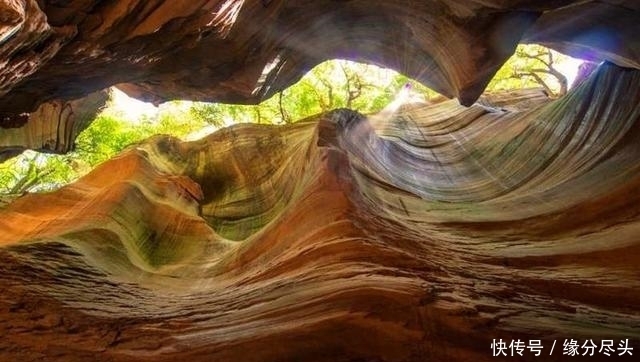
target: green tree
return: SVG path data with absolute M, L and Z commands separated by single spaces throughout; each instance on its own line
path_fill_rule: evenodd
M 48 191 L 59 187 L 70 182 L 75 179 L 77 163 L 72 155 L 56 155 L 40 153 L 32 151 L 27 151 L 22 155 L 0 164 L 0 193 L 12 195 L 19 195 L 29 191 Z
M 427 99 L 436 95 L 433 91 L 403 75 L 391 70 L 344 60 L 332 60 L 320 64 L 311 70 L 296 84 L 256 106 L 232 105 L 209 103 L 194 103 L 191 109 L 192 116 L 217 126 L 243 122 L 283 124 L 303 119 L 312 115 L 338 108 L 351 108 L 364 113 L 375 113 L 381 110 L 392 101 L 405 84 L 412 84 L 414 91 L 419 92 Z
M 87 173 L 97 165 L 111 158 L 128 146 L 139 142 L 156 134 L 169 134 L 179 137 L 184 137 L 208 124 L 204 122 L 188 117 L 190 104 L 178 102 L 173 102 L 165 106 L 154 118 L 145 118 L 138 120 L 130 120 L 124 119 L 122 114 L 112 111 L 109 107 L 100 113 L 87 129 L 80 133 L 76 139 L 74 151 L 64 155 L 47 154 L 28 151 L 19 156 L 6 161 L 0 164 L 0 194 L 11 195 L 18 195 L 28 192 L 44 192 L 54 190 L 70 182 Z M 0 206 L 7 201 L 7 196 L 0 200 Z
M 157 114 L 130 121 L 111 104 L 77 138 L 75 151 L 65 155 L 52 155 L 27 152 L 20 156 L 0 164 L 0 193 L 19 194 L 26 192 L 53 190 L 83 175 L 98 164 L 111 158 L 128 146 L 156 134 L 168 134 L 184 138 L 207 125 L 217 127 L 243 122 L 278 124 L 289 123 L 320 113 L 343 107 L 354 109 L 366 114 L 377 113 L 394 101 L 406 84 L 410 84 L 413 92 L 428 100 L 436 96 L 435 92 L 399 73 L 374 66 L 343 60 L 335 60 L 322 63 L 310 71 L 296 84 L 256 106 L 234 105 L 177 101 L 169 102 L 161 106 Z M 520 45 L 512 58 L 508 60 L 488 86 L 489 90 L 509 89 L 542 86 L 552 96 L 563 95 L 567 89 L 567 80 L 557 69 L 555 65 L 565 57 L 539 45 Z
M 536 87 L 543 87 L 550 97 L 559 97 L 567 93 L 568 87 L 567 78 L 557 68 L 557 63 L 567 58 L 566 56 L 545 47 L 538 45 L 519 45 L 516 50 L 514 55 L 501 67 L 487 87 L 488 90 L 501 90 L 516 89 Z

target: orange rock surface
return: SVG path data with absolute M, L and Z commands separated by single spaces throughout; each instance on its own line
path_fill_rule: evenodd
M 130 95 L 157 103 L 174 98 L 256 104 L 294 83 L 310 68 L 330 58 L 351 59 L 393 68 L 456 100 L 432 104 L 393 104 L 379 114 L 364 116 L 352 110 L 338 110 L 287 126 L 237 125 L 191 143 L 160 135 L 132 147 L 73 184 L 53 193 L 23 195 L 0 210 L 0 361 L 322 361 L 359 362 L 494 361 L 495 341 L 505 341 L 508 355 L 515 353 L 508 342 L 540 340 L 543 348 L 540 358 L 529 351 L 505 360 L 635 360 L 640 352 L 640 43 L 640 6 L 637 0 L 423 0 L 334 0 L 300 1 L 268 0 L 0 0 L 0 162 L 27 148 L 63 154 L 104 103 L 103 89 L 116 84 Z M 542 44 L 578 57 L 605 62 L 585 83 L 553 102 L 533 90 L 480 97 L 488 81 L 520 42 Z M 612 340 L 614 353 L 608 357 L 597 347 L 593 357 L 564 355 L 571 339 L 577 342 Z M 621 341 L 627 341 L 633 355 L 621 356 Z
M 628 340 L 631 346 L 640 349 L 640 172 L 640 71 L 604 64 L 590 79 L 561 99 L 548 101 L 531 92 L 489 97 L 467 109 L 454 100 L 432 105 L 408 104 L 367 117 L 350 110 L 337 110 L 291 126 L 236 125 L 191 143 L 160 135 L 125 151 L 75 183 L 54 193 L 23 196 L 0 211 L 0 361 L 492 361 L 492 340 L 541 340 L 544 347 L 542 358 L 527 351 L 512 360 L 549 361 L 588 358 L 562 356 L 564 339 L 587 340 Z M 589 360 L 626 359 L 597 354 Z M 548 355 L 554 340 L 558 342 L 552 355 Z

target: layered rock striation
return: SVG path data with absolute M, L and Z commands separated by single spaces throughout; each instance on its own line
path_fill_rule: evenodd
M 636 0 L 334 1 L 232 0 L 167 1 L 113 0 L 108 1 L 0 0 L 0 162 L 28 148 L 64 154 L 106 100 L 105 88 L 115 84 L 133 96 L 158 103 L 172 98 L 256 104 L 290 85 L 316 64 L 331 58 L 345 58 L 393 68 L 456 100 L 435 104 L 393 105 L 376 115 L 365 116 L 352 110 L 337 110 L 290 126 L 237 125 L 192 143 L 161 135 L 132 147 L 72 185 L 50 194 L 28 194 L 0 209 L 0 361 L 40 361 L 449 361 L 492 360 L 492 340 L 542 340 L 544 360 L 566 360 L 560 345 L 565 339 L 626 341 L 640 349 L 640 213 L 638 197 L 640 157 L 640 8 Z M 575 56 L 608 63 L 565 97 L 552 101 L 532 91 L 478 98 L 491 77 L 520 42 L 540 43 Z M 622 359 L 598 353 L 592 360 Z M 522 360 L 538 359 L 526 350 Z M 548 356 L 553 341 L 560 343 Z
M 338 110 L 289 126 L 236 125 L 192 143 L 161 135 L 132 147 L 73 184 L 53 193 L 25 195 L 0 211 L 0 332 L 0 359 L 27 361 L 176 361 L 471 361 L 492 361 L 492 339 L 543 340 L 545 360 L 564 360 L 561 344 L 565 340 L 629 339 L 631 347 L 640 347 L 640 199 L 636 191 L 640 183 L 640 71 L 605 63 L 584 83 L 559 100 L 549 101 L 532 92 L 489 97 L 467 109 L 454 100 L 432 105 L 406 104 L 367 117 L 351 110 Z M 537 360 L 528 350 L 519 360 Z M 553 339 L 560 342 L 548 357 Z M 599 353 L 592 360 L 613 359 Z

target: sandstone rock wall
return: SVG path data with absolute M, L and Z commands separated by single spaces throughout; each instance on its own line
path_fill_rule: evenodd
M 581 86 L 557 101 L 543 101 L 534 93 L 507 95 L 486 99 L 483 104 L 465 108 L 454 100 L 433 105 L 407 105 L 369 117 L 341 109 L 289 127 L 238 125 L 191 143 L 161 136 L 135 146 L 75 183 L 54 193 L 24 196 L 0 211 L 0 359 L 27 361 L 179 361 L 492 361 L 491 339 L 542 339 L 547 354 L 553 340 L 626 339 L 637 349 L 640 344 L 640 230 L 639 187 L 640 149 L 640 71 L 605 64 Z M 543 360 L 567 360 L 558 345 L 555 353 Z M 528 352 L 520 360 L 539 360 Z M 593 360 L 612 360 L 600 353 Z

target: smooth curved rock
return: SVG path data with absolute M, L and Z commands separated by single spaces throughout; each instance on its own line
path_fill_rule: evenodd
M 283 126 L 237 125 L 198 141 L 184 142 L 165 136 L 155 137 L 110 160 L 74 184 L 53 193 L 22 196 L 0 212 L 0 332 L 0 360 L 103 361 L 491 361 L 491 339 L 542 339 L 545 353 L 557 339 L 556 352 L 544 360 L 564 360 L 560 345 L 564 339 L 628 339 L 632 347 L 640 347 L 640 216 L 638 187 L 640 183 L 640 71 L 604 64 L 590 79 L 561 99 L 546 102 L 530 91 L 531 103 L 516 93 L 512 109 L 506 94 L 465 109 L 454 100 L 433 105 L 404 105 L 367 118 L 351 110 L 338 110 L 298 124 Z M 531 353 L 518 360 L 538 360 Z M 610 360 L 600 353 L 591 360 Z

